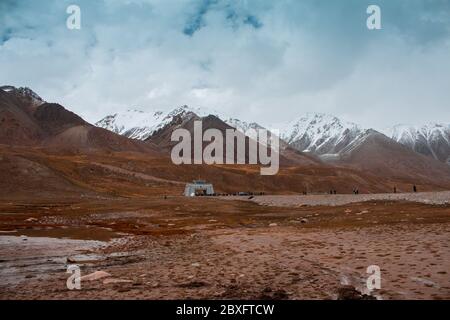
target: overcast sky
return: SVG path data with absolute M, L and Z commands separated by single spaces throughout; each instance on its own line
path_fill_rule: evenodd
M 245 120 L 252 120 L 265 124 L 283 122 L 308 112 L 321 112 L 333 114 L 367 127 L 382 128 L 398 123 L 422 124 L 429 121 L 450 122 L 450 0 L 344 0 L 266 0 L 70 0 L 0 0 L 0 84 L 30 87 L 48 101 L 58 102 L 92 122 L 115 112 L 132 108 L 144 110 L 169 109 L 185 104 L 219 110 Z M 382 15 L 382 30 L 368 30 L 366 26 L 368 4 L 379 4 Z M 75 3 L 81 7 L 81 30 L 68 30 L 66 26 L 66 7 Z

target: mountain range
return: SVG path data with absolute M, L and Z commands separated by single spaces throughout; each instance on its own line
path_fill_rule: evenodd
M 94 126 L 60 104 L 47 102 L 29 88 L 0 87 L 0 197 L 52 197 L 118 197 L 181 194 L 185 183 L 198 178 L 212 182 L 217 192 L 258 191 L 279 194 L 296 194 L 304 192 L 323 193 L 333 189 L 341 193 L 348 193 L 357 188 L 362 192 L 392 192 L 394 185 L 399 191 L 410 191 L 413 183 L 421 190 L 450 190 L 450 167 L 430 156 L 423 155 L 376 131 L 345 123 L 334 117 L 318 115 L 308 115 L 285 127 L 281 134 L 285 141 L 280 152 L 280 170 L 277 175 L 265 177 L 260 175 L 259 166 L 245 165 L 174 165 L 169 157 L 172 144 L 170 137 L 174 128 L 184 128 L 192 132 L 194 120 L 203 120 L 204 129 L 215 128 L 221 131 L 235 127 L 243 131 L 261 126 L 253 122 L 247 122 L 215 113 L 185 106 L 166 112 L 144 112 L 133 110 L 105 117 Z
M 450 165 L 450 124 L 429 124 L 421 126 L 396 125 L 381 132 L 368 128 L 364 128 L 354 123 L 342 120 L 334 116 L 321 113 L 308 113 L 286 123 L 270 126 L 270 128 L 280 128 L 280 138 L 284 141 L 283 146 L 288 146 L 298 151 L 315 155 L 326 161 L 339 160 L 359 145 L 364 138 L 374 133 L 382 134 L 415 152 L 435 159 Z M 145 112 L 133 109 L 107 116 L 96 123 L 98 126 L 133 139 L 147 140 L 157 131 L 162 129 L 170 123 L 174 117 L 185 114 L 196 115 L 202 117 L 209 115 L 214 115 L 230 126 L 244 132 L 251 128 L 256 129 L 265 127 L 255 122 L 247 122 L 205 109 L 183 106 L 168 112 L 157 111 Z

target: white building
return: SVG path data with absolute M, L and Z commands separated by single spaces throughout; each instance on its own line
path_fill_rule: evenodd
M 199 196 L 212 195 L 214 194 L 214 190 L 213 185 L 202 180 L 194 180 L 193 183 L 190 183 L 186 185 L 184 193 L 185 196 L 190 197 Z

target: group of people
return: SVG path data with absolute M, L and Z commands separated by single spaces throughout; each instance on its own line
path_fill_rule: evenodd
M 416 193 L 418 192 L 418 189 L 416 185 L 413 185 L 413 192 Z M 397 189 L 394 185 L 394 191 L 393 189 L 394 193 L 397 193 Z

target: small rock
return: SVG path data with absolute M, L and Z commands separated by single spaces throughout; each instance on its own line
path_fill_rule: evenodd
M 279 225 L 276 223 L 273 223 L 269 224 L 269 227 L 276 227 Z
M 104 278 L 112 276 L 108 273 L 104 271 L 96 271 L 92 273 L 81 277 L 80 280 L 83 281 L 89 281 L 98 280 Z
M 112 278 L 108 278 L 104 280 L 103 279 L 103 284 L 107 285 L 107 284 L 124 283 L 128 283 L 132 282 L 131 280 L 121 279 Z
M 32 217 L 25 220 L 27 222 L 35 222 L 39 220 L 36 218 L 35 218 Z
M 345 285 L 347 286 L 343 286 L 338 289 L 338 300 L 376 300 L 376 298 L 369 295 L 363 294 L 360 292 L 354 287 L 350 285 Z
M 76 263 L 77 262 L 74 258 L 68 257 L 66 259 L 67 263 Z
M 300 222 L 304 224 L 304 223 L 308 223 L 310 221 L 308 219 L 304 218 L 303 220 L 302 218 Z
M 191 266 L 196 267 L 200 267 L 200 263 L 195 262 L 197 263 L 192 263 Z

